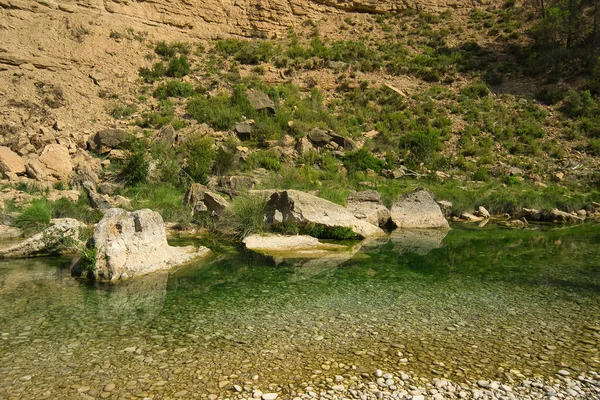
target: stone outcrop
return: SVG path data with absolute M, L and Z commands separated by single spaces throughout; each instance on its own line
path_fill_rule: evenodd
M 297 190 L 287 190 L 285 191 L 275 192 L 271 197 L 267 204 L 267 224 L 282 223 L 291 223 L 301 226 L 305 226 L 309 224 L 319 225 L 330 228 L 339 227 L 343 227 L 350 228 L 357 235 L 364 238 L 367 237 L 385 235 L 384 231 L 378 227 L 363 220 L 358 219 L 349 211 L 345 208 L 329 201 Z
M 90 150 L 100 154 L 105 154 L 110 153 L 111 150 L 119 148 L 124 143 L 126 139 L 128 134 L 126 131 L 118 129 L 107 129 L 97 132 L 95 136 L 89 141 L 88 146 Z
M 93 268 L 87 276 L 100 280 L 112 281 L 129 278 L 171 268 L 185 263 L 195 258 L 208 254 L 211 251 L 204 247 L 196 248 L 192 246 L 180 247 L 168 246 L 163 218 L 157 212 L 147 209 L 130 212 L 116 208 L 107 211 L 104 217 L 97 225 L 94 233 L 93 240 L 96 251 L 96 260 Z M 85 272 L 76 266 L 72 272 L 76 275 L 85 275 Z
M 64 218 L 60 219 L 53 219 L 50 227 L 39 233 L 21 242 L 0 250 L 0 258 L 22 258 L 66 253 L 74 251 L 80 243 L 79 238 L 79 230 L 82 225 L 79 221 L 71 218 Z
M 449 224 L 443 215 L 439 205 L 435 202 L 432 193 L 424 189 L 418 189 L 405 195 L 402 199 L 394 203 L 391 209 L 391 218 L 393 223 L 397 228 L 406 229 L 450 229 Z
M 583 218 L 574 213 L 568 213 L 557 209 L 547 210 L 543 210 L 531 209 L 523 208 L 518 215 L 518 219 L 524 219 L 530 222 L 542 222 L 561 223 L 572 224 L 585 222 Z
M 18 175 L 26 173 L 26 167 L 24 162 L 22 158 L 18 154 L 14 152 L 9 148 L 5 146 L 0 146 L 0 173 L 5 174 L 10 173 Z
M 190 207 L 193 215 L 203 212 L 208 212 L 213 216 L 221 216 L 229 206 L 228 201 L 222 196 L 217 193 L 211 191 L 206 187 L 195 182 L 186 193 L 183 199 L 183 204 Z
M 367 190 L 365 191 L 353 193 L 349 195 L 348 200 L 347 209 L 357 218 L 365 221 L 371 224 L 381 227 L 386 227 L 390 219 L 390 212 L 388 208 L 383 205 L 379 192 L 372 190 Z
M 58 144 L 50 144 L 45 147 L 39 158 L 39 161 L 45 170 L 44 174 L 47 176 L 51 176 L 59 180 L 66 180 L 70 178 L 73 173 L 73 167 L 68 148 Z
M 269 96 L 262 92 L 255 90 L 248 90 L 247 95 L 251 106 L 258 111 L 262 110 L 266 110 L 270 112 L 275 112 L 275 105 L 273 101 L 269 97 Z

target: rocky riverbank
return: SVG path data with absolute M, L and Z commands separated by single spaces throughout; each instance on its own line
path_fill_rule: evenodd
M 512 400 L 537 399 L 600 399 L 600 376 L 594 370 L 573 376 L 567 370 L 559 370 L 554 377 L 543 377 L 526 378 L 518 371 L 513 370 L 506 374 L 511 378 L 504 382 L 485 380 L 459 383 L 437 378 L 430 379 L 408 374 L 402 371 L 388 372 L 377 370 L 371 373 L 359 373 L 350 366 L 349 373 L 325 378 L 326 386 L 322 383 L 304 382 L 297 388 L 283 395 L 269 389 L 264 392 L 250 381 L 246 386 L 234 385 L 230 387 L 232 394 L 227 396 L 213 394 L 208 396 L 208 400 L 215 400 L 226 397 L 233 399 L 253 399 L 272 400 L 277 398 L 298 400 L 309 399 L 328 399 L 332 400 L 353 399 L 367 400 L 374 399 L 438 400 L 449 399 L 508 399 Z M 181 398 L 187 394 L 179 393 Z M 223 387 L 228 384 L 224 380 Z

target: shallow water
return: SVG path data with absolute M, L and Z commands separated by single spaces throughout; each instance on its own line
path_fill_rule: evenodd
M 70 278 L 70 259 L 42 259 L 0 262 L 0 398 L 76 398 L 83 393 L 92 397 L 129 398 L 137 397 L 170 398 L 177 392 L 184 398 L 202 397 L 214 392 L 230 397 L 232 383 L 288 393 L 305 381 L 317 386 L 336 374 L 370 372 L 377 368 L 429 377 L 445 377 L 459 381 L 482 379 L 508 380 L 521 374 L 528 376 L 552 376 L 561 368 L 576 372 L 600 369 L 600 225 L 586 225 L 572 228 L 519 230 L 457 226 L 447 234 L 393 234 L 392 239 L 363 243 L 361 251 L 318 262 L 306 260 L 275 260 L 218 243 L 207 243 L 218 251 L 213 260 L 117 285 L 90 285 Z M 116 385 L 109 393 L 102 391 L 108 383 Z

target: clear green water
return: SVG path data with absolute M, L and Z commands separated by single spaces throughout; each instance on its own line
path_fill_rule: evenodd
M 526 230 L 456 227 L 444 237 L 405 237 L 367 243 L 351 258 L 330 259 L 323 263 L 292 260 L 274 262 L 268 258 L 215 243 L 207 243 L 219 253 L 210 261 L 118 285 L 90 285 L 70 278 L 70 259 L 43 259 L 0 262 L 0 398 L 78 398 L 78 390 L 96 396 L 108 382 L 116 384 L 110 398 L 154 397 L 165 398 L 186 389 L 190 398 L 215 393 L 231 393 L 228 386 L 219 389 L 219 382 L 276 387 L 284 393 L 303 382 L 325 385 L 325 379 L 354 369 L 366 372 L 377 368 L 428 377 L 443 376 L 460 381 L 487 378 L 506 380 L 517 374 L 551 376 L 558 370 L 585 371 L 600 370 L 600 225 L 586 225 L 572 228 Z

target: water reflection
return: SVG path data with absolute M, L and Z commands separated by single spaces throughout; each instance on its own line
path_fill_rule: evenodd
M 42 259 L 0 262 L 0 397 L 36 398 L 35 390 L 51 390 L 58 399 L 76 396 L 71 383 L 84 381 L 93 387 L 113 378 L 123 386 L 144 377 L 157 382 L 176 375 L 178 384 L 196 388 L 198 393 L 219 392 L 218 381 L 224 375 L 237 374 L 241 385 L 258 371 L 266 384 L 306 378 L 329 360 L 365 368 L 409 369 L 425 376 L 436 375 L 474 379 L 503 377 L 499 369 L 552 375 L 559 369 L 587 370 L 600 367 L 597 355 L 600 335 L 592 328 L 600 325 L 600 251 L 600 228 L 586 225 L 567 229 L 502 230 L 495 228 L 459 227 L 449 232 L 397 232 L 388 238 L 362 242 L 348 252 L 320 260 L 278 260 L 242 250 L 221 252 L 214 260 L 117 284 L 91 285 L 72 279 L 69 274 L 70 259 Z M 20 376 L 37 375 L 36 388 L 21 386 Z M 145 392 L 169 397 L 150 385 Z

